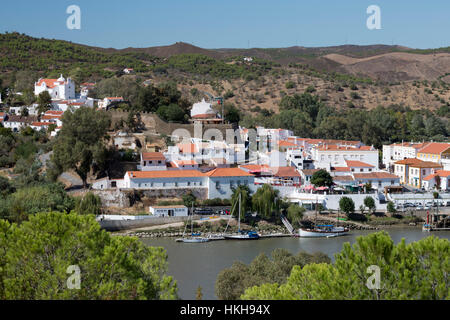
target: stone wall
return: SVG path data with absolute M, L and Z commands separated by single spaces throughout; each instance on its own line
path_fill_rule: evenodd
M 161 119 L 157 114 L 153 113 L 143 112 L 138 112 L 139 115 L 144 125 L 146 130 L 152 133 L 170 135 L 176 130 L 186 130 L 194 138 L 194 124 L 189 124 L 175 123 L 167 122 Z M 225 140 L 227 129 L 237 129 L 237 126 L 232 124 L 203 124 L 202 127 L 202 135 L 209 129 L 218 129 L 222 134 Z M 128 111 L 116 110 L 110 110 L 106 111 L 111 115 L 112 126 L 121 119 L 126 120 L 128 115 Z
M 204 200 L 207 199 L 207 188 L 169 188 L 165 189 L 140 190 L 128 189 L 119 189 L 97 190 L 92 190 L 92 192 L 100 197 L 103 206 L 108 207 L 128 208 L 134 205 L 134 203 L 145 197 L 150 199 L 171 198 L 182 198 L 182 196 L 192 192 L 193 195 L 198 199 Z

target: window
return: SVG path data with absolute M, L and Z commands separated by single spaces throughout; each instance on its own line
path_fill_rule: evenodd
M 363 172 L 365 170 L 362 168 L 361 167 L 360 172 Z
M 192 185 L 191 184 L 188 180 L 187 185 L 188 186 Z

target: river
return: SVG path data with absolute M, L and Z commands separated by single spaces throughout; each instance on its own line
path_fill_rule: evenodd
M 289 237 L 264 239 L 249 241 L 240 241 L 228 240 L 203 243 L 177 243 L 174 238 L 145 238 L 140 240 L 150 246 L 161 246 L 167 250 L 169 267 L 168 274 L 172 276 L 177 280 L 180 299 L 195 299 L 197 287 L 202 286 L 203 299 L 210 300 L 217 299 L 214 292 L 214 287 L 217 276 L 220 271 L 231 266 L 236 260 L 248 264 L 260 253 L 264 253 L 269 256 L 274 249 L 283 248 L 295 254 L 302 250 L 311 253 L 320 251 L 334 258 L 334 254 L 341 251 L 343 243 L 347 242 L 354 243 L 357 236 L 366 235 L 374 231 L 361 231 L 353 230 L 349 235 L 335 238 L 297 238 Z M 416 241 L 428 236 L 433 235 L 444 238 L 450 239 L 450 232 L 434 232 L 430 233 L 424 232 L 418 227 L 399 227 L 386 229 L 396 244 L 403 238 L 408 242 Z

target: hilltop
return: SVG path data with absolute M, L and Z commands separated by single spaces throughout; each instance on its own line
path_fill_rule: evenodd
M 400 46 L 378 45 L 348 45 L 310 48 L 297 46 L 285 48 L 215 49 L 205 49 L 181 42 L 166 46 L 118 49 L 93 47 L 60 40 L 40 39 L 17 33 L 0 34 L 0 72 L 4 85 L 13 85 L 19 78 L 36 79 L 41 76 L 56 77 L 61 73 L 71 76 L 79 83 L 86 81 L 96 81 L 122 75 L 122 70 L 126 67 L 134 69 L 137 74 L 125 77 L 133 77 L 138 81 L 149 79 L 154 83 L 175 81 L 184 95 L 191 101 L 200 99 L 203 91 L 216 95 L 223 95 L 242 110 L 249 111 L 263 109 L 277 112 L 279 102 L 283 96 L 306 91 L 313 92 L 329 104 L 341 108 L 373 108 L 379 105 L 398 105 L 420 108 L 436 109 L 450 102 L 450 47 L 425 50 L 414 49 Z M 245 56 L 254 58 L 252 62 L 243 62 Z

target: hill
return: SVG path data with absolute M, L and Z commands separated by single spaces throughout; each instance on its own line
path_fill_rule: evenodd
M 118 49 L 92 47 L 60 40 L 40 39 L 17 33 L 0 34 L 0 71 L 4 86 L 17 84 L 17 79 L 26 79 L 29 88 L 38 77 L 58 77 L 60 73 L 71 76 L 79 83 L 86 81 L 98 81 L 116 76 L 123 76 L 121 71 L 126 67 L 133 68 L 137 74 L 124 76 L 140 82 L 150 78 L 153 83 L 175 81 L 185 97 L 192 101 L 201 99 L 203 91 L 224 96 L 230 102 L 247 111 L 262 109 L 278 112 L 278 103 L 284 95 L 312 91 L 329 104 L 342 108 L 373 108 L 379 105 L 389 105 L 393 104 L 421 108 L 435 109 L 450 103 L 450 48 L 419 50 L 400 46 L 374 45 L 361 46 L 349 45 L 310 48 L 297 46 L 285 48 L 215 49 L 205 49 L 181 42 L 166 46 Z M 242 61 L 245 56 L 253 57 L 253 62 Z

